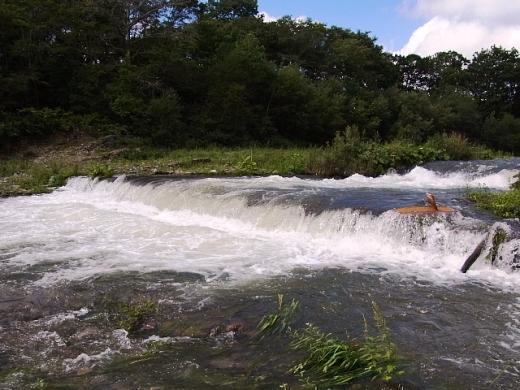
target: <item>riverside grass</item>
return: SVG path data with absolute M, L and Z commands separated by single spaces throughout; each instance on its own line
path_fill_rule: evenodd
M 465 138 L 455 135 L 435 138 L 420 146 L 406 141 L 395 141 L 388 143 L 362 140 L 356 128 L 349 128 L 344 132 L 338 134 L 332 143 L 324 147 L 288 148 L 255 147 L 239 148 L 210 147 L 198 149 L 161 149 L 131 145 L 116 149 L 99 148 L 94 154 L 84 158 L 68 153 L 51 153 L 52 157 L 48 158 L 44 155 L 32 160 L 21 157 L 0 161 L 0 196 L 21 195 L 47 192 L 64 184 L 68 177 L 79 175 L 105 177 L 115 174 L 148 175 L 164 174 L 181 175 L 212 175 L 231 176 L 254 175 L 315 175 L 325 177 L 343 177 L 356 173 L 371 176 L 383 174 L 389 169 L 404 169 L 433 160 L 445 160 L 462 158 L 473 159 L 491 158 L 503 155 L 486 148 L 470 144 Z
M 520 189 L 513 189 L 504 192 L 476 191 L 471 192 L 466 196 L 471 200 L 476 202 L 477 207 L 490 211 L 497 216 L 503 218 L 520 218 Z
M 364 379 L 390 381 L 397 376 L 404 375 L 404 371 L 399 370 L 399 361 L 395 345 L 392 341 L 383 315 L 378 305 L 372 301 L 372 310 L 377 334 L 372 336 L 369 332 L 367 320 L 365 320 L 365 332 L 363 340 L 349 338 L 341 340 L 323 332 L 313 324 L 307 324 L 303 330 L 292 330 L 295 315 L 299 307 L 299 302 L 293 299 L 289 304 L 283 304 L 283 295 L 278 294 L 278 312 L 266 315 L 262 318 L 257 327 L 259 341 L 268 336 L 287 334 L 291 337 L 291 349 L 304 353 L 305 357 L 302 361 L 295 364 L 290 371 L 297 376 L 306 384 L 316 388 L 327 388 L 341 386 Z
M 490 211 L 499 217 L 504 218 L 520 218 L 520 174 L 516 174 L 517 181 L 512 184 L 510 190 L 503 192 L 492 192 L 488 190 L 484 190 L 472 191 L 467 194 L 467 198 L 475 202 L 478 207 Z

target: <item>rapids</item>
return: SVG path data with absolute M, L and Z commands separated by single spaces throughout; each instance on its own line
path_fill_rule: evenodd
M 289 357 L 274 362 L 277 368 L 252 369 L 243 362 L 266 355 L 270 348 L 247 347 L 239 340 L 208 336 L 212 327 L 237 316 L 254 325 L 271 307 L 277 292 L 299 298 L 307 309 L 300 321 L 315 323 L 336 334 L 360 331 L 362 318 L 373 298 L 381 307 L 410 374 L 402 380 L 406 388 L 433 388 L 471 383 L 471 388 L 514 388 L 520 379 L 520 274 L 507 267 L 510 253 L 502 252 L 502 267 L 491 267 L 482 256 L 466 275 L 459 271 L 465 259 L 485 236 L 495 219 L 463 199 L 468 188 L 507 189 L 518 170 L 520 159 L 432 163 L 403 174 L 393 173 L 374 178 L 357 175 L 339 180 L 281 176 L 226 178 L 118 177 L 107 181 L 76 176 L 51 194 L 0 199 L 0 315 L 0 388 L 22 388 L 38 378 L 76 386 L 78 376 L 93 388 L 102 387 L 117 380 L 128 386 L 178 383 L 179 388 L 200 388 L 225 382 L 229 377 L 213 378 L 215 369 L 233 376 L 260 371 L 227 388 L 251 386 L 270 388 L 292 380 L 286 374 Z M 115 301 L 132 301 L 135 297 L 156 299 L 160 309 L 154 333 L 133 339 L 111 321 L 105 298 Z M 171 345 L 160 359 L 152 359 L 152 368 L 162 373 L 154 377 L 127 372 L 127 367 L 112 366 L 123 358 L 143 350 L 152 339 Z M 403 216 L 392 209 L 422 202 L 426 191 L 434 192 L 439 202 L 458 210 L 449 216 Z M 224 349 L 208 358 L 204 345 L 211 350 Z M 166 362 L 173 362 L 176 368 L 164 373 Z M 208 378 L 200 379 L 202 370 Z

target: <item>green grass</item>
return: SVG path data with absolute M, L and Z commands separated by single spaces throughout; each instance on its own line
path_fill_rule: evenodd
M 379 334 L 374 336 L 369 334 L 367 324 L 365 328 L 365 337 L 361 340 L 351 339 L 341 340 L 323 332 L 310 323 L 301 331 L 295 332 L 292 347 L 305 353 L 306 358 L 292 368 L 292 372 L 301 377 L 304 382 L 320 388 L 326 388 L 345 385 L 352 382 L 364 379 L 389 381 L 405 372 L 398 370 L 398 360 L 396 348 L 391 339 L 383 317 L 377 305 L 373 302 L 374 321 Z
M 0 195 L 27 194 L 48 192 L 54 188 L 64 185 L 68 177 L 80 175 L 81 171 L 78 165 L 70 164 L 61 161 L 37 162 L 21 160 L 8 160 L 10 161 L 0 163 Z
M 520 189 L 515 188 L 508 191 L 502 192 L 493 192 L 484 190 L 471 192 L 467 195 L 468 199 L 476 202 L 477 207 L 490 211 L 499 217 L 504 218 L 520 218 Z
M 365 337 L 361 340 L 350 338 L 341 340 L 323 332 L 313 324 L 307 324 L 303 330 L 293 330 L 293 320 L 299 308 L 299 302 L 293 299 L 289 304 L 284 304 L 283 295 L 279 293 L 277 312 L 265 315 L 257 325 L 257 336 L 260 341 L 268 336 L 289 335 L 292 340 L 291 348 L 304 354 L 304 360 L 295 364 L 290 371 L 297 376 L 306 384 L 316 388 L 326 388 L 343 385 L 360 380 L 379 380 L 388 381 L 405 372 L 398 370 L 399 362 L 395 345 L 392 341 L 382 313 L 376 303 L 372 302 L 373 316 L 377 334 L 372 336 L 368 330 L 368 325 L 365 320 Z
M 331 144 L 323 147 L 289 148 L 278 148 L 260 147 L 238 148 L 209 147 L 201 149 L 159 149 L 146 146 L 128 146 L 113 150 L 99 148 L 94 156 L 88 156 L 88 160 L 79 158 L 75 159 L 65 153 L 53 153 L 54 159 L 47 161 L 28 160 L 22 158 L 0 161 L 0 196 L 17 195 L 47 192 L 65 183 L 69 176 L 83 175 L 101 178 L 123 173 L 137 175 L 167 174 L 184 175 L 190 174 L 235 176 L 266 175 L 315 175 L 329 177 L 350 175 L 356 173 L 373 176 L 383 174 L 390 168 L 400 169 L 409 168 L 428 161 L 464 158 L 489 158 L 501 155 L 488 149 L 469 144 L 465 138 L 457 135 L 450 135 L 434 138 L 422 145 L 417 145 L 404 141 L 396 141 L 385 143 L 363 140 L 356 129 L 349 128 L 343 133 L 339 133 Z
M 278 294 L 278 307 L 277 312 L 271 314 L 265 315 L 257 325 L 257 337 L 261 339 L 268 336 L 287 333 L 291 331 L 291 326 L 295 316 L 299 308 L 299 302 L 293 299 L 289 304 L 284 304 L 283 301 L 284 297 L 283 294 Z

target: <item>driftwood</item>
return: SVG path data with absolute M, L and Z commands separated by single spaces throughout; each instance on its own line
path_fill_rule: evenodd
M 480 255 L 485 246 L 486 240 L 487 239 L 483 239 L 477 246 L 474 250 L 466 260 L 461 268 L 461 273 L 466 273 L 467 271 L 474 263 Z
M 452 213 L 456 211 L 450 207 L 440 206 L 434 208 L 430 206 L 411 206 L 398 208 L 394 210 L 401 214 L 426 214 L 447 213 Z

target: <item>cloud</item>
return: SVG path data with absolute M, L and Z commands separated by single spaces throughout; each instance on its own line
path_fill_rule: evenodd
M 509 24 L 518 25 L 520 14 L 520 2 L 515 0 L 436 0 L 416 0 L 415 4 L 411 5 L 411 12 L 419 16 L 433 17 L 438 16 L 454 20 L 469 21 L 481 20 L 498 24 Z
M 268 23 L 277 21 L 280 17 L 273 16 L 268 13 L 269 12 L 261 11 L 263 12 L 259 12 L 259 17 L 262 17 L 264 22 Z M 301 23 L 306 22 L 309 18 L 304 15 L 303 15 L 295 17 L 291 17 L 295 22 Z
M 520 2 L 512 0 L 459 0 L 455 1 L 445 0 L 417 0 L 411 4 L 406 2 L 405 9 L 412 16 L 429 18 L 429 20 L 414 31 L 408 41 L 399 52 L 403 54 L 415 53 L 421 55 L 430 55 L 440 51 L 454 50 L 468 57 L 472 56 L 474 52 L 497 45 L 507 48 L 515 47 L 520 48 Z
M 278 17 L 273 16 L 268 13 L 264 11 L 261 12 L 259 12 L 259 16 L 262 17 L 264 22 L 268 23 L 277 21 L 280 18 Z

